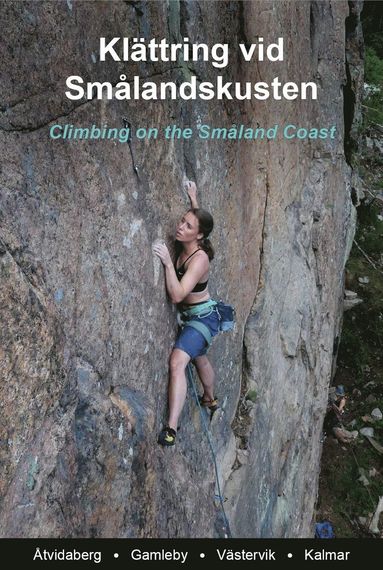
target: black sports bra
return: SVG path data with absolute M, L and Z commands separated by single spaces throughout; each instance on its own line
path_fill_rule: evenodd
M 200 249 L 198 249 L 190 255 L 183 263 L 178 269 L 177 266 L 178 257 L 175 263 L 175 269 L 178 280 L 180 281 L 184 274 L 185 274 L 185 270 L 183 269 L 186 262 L 198 251 L 200 251 Z M 208 280 L 205 282 L 201 283 L 197 283 L 191 292 L 201 292 L 205 290 L 207 288 Z

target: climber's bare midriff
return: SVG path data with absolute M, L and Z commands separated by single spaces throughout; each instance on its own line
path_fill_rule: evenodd
M 184 298 L 182 302 L 182 304 L 193 304 L 198 303 L 209 300 L 211 295 L 209 293 L 208 288 L 204 291 L 191 293 Z M 201 280 L 202 283 L 208 279 L 203 279 L 205 280 Z

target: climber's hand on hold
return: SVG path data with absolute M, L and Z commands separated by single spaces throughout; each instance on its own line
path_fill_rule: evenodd
M 194 182 L 190 180 L 186 180 L 184 184 L 187 192 L 190 199 L 191 204 L 193 208 L 198 208 L 197 197 L 197 188 L 195 182 Z
M 157 243 L 152 248 L 154 253 L 160 258 L 162 262 L 165 267 L 169 267 L 173 266 L 172 260 L 169 251 L 167 247 L 164 243 Z

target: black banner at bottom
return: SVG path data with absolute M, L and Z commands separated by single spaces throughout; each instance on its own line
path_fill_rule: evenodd
M 327 540 L 291 539 L 126 539 L 1 539 L 0 543 L 2 559 L 29 569 L 50 568 L 127 568 L 139 568 L 143 565 L 154 567 L 165 564 L 170 568 L 207 568 L 213 564 L 218 568 L 238 567 L 249 568 L 255 564 L 259 567 L 278 568 L 313 565 L 333 568 L 356 564 L 362 565 L 374 559 L 379 560 L 382 554 L 382 541 L 378 539 L 337 539 Z

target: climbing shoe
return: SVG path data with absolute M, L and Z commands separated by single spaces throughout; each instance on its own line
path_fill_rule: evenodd
M 204 399 L 203 396 L 200 396 L 199 399 L 200 404 L 202 407 L 206 407 L 212 412 L 214 412 L 219 408 L 218 401 L 217 399 L 207 400 Z
M 161 432 L 160 433 L 158 438 L 158 442 L 160 445 L 167 446 L 172 446 L 175 444 L 176 438 L 176 431 L 169 427 L 170 426 L 165 426 Z

